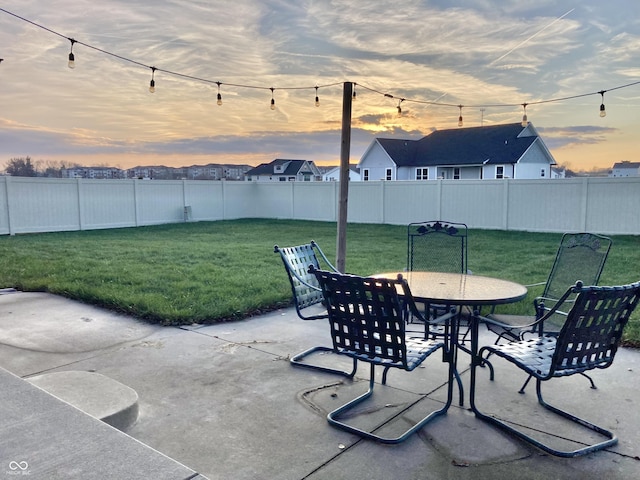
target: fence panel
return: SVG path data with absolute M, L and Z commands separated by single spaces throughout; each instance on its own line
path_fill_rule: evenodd
M 95 229 L 129 227 L 136 226 L 136 215 L 134 206 L 135 198 L 134 182 L 123 180 L 92 180 L 76 179 L 79 192 L 79 202 L 81 215 L 80 220 L 80 229 Z
M 192 221 L 250 218 L 273 218 L 327 221 L 337 221 L 339 182 L 264 182 L 53 179 L 6 177 L 0 183 L 0 234 L 109 228 L 185 222 L 185 206 L 189 206 Z M 381 223 L 403 225 L 411 222 L 435 219 L 464 222 L 471 228 L 550 232 L 589 231 L 596 233 L 640 235 L 640 177 L 620 178 L 576 178 L 560 180 L 454 180 L 350 182 L 347 221 L 354 223 Z

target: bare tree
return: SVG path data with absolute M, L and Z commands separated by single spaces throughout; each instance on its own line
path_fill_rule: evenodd
M 28 156 L 24 158 L 13 158 L 9 160 L 5 169 L 5 173 L 12 176 L 33 177 L 37 176 L 36 167 L 31 163 L 31 158 Z

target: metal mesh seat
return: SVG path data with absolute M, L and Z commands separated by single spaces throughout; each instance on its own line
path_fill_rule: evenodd
M 408 239 L 407 270 L 412 271 L 420 270 L 450 273 L 467 273 L 467 226 L 462 223 L 447 222 L 438 220 L 408 224 L 407 235 Z
M 604 369 L 612 364 L 624 329 L 640 298 L 640 281 L 630 285 L 609 287 L 584 286 L 579 281 L 575 286 L 567 290 L 539 321 L 543 322 L 554 315 L 558 309 L 564 306 L 569 298 L 573 298 L 571 308 L 558 335 L 546 334 L 534 339 L 516 341 L 503 345 L 494 345 L 482 347 L 473 362 L 471 404 L 476 415 L 490 422 L 553 455 L 568 457 L 583 455 L 615 444 L 618 440 L 612 432 L 546 403 L 541 394 L 541 383 L 553 378 L 581 374 L 592 369 Z M 484 353 L 497 355 L 512 363 L 536 379 L 538 402 L 551 411 L 604 436 L 606 440 L 571 451 L 557 450 L 539 441 L 499 419 L 480 412 L 475 405 L 475 368 L 482 363 Z
M 303 320 L 327 319 L 328 315 L 325 310 L 320 313 L 315 312 L 309 313 L 309 308 L 322 303 L 324 298 L 315 276 L 308 271 L 309 267 L 320 268 L 319 256 L 322 260 L 325 268 L 333 272 L 337 272 L 315 241 L 313 239 L 310 243 L 291 247 L 274 247 L 274 252 L 279 253 L 282 260 L 290 282 L 294 302 L 297 314 Z M 307 363 L 302 360 L 306 357 L 317 352 L 333 352 L 333 348 L 325 346 L 315 346 L 291 357 L 289 362 L 293 365 L 331 373 L 335 373 L 349 377 L 354 377 L 357 367 L 357 360 L 353 360 L 353 368 L 350 372 Z
M 328 420 L 330 424 L 349 432 L 385 443 L 400 443 L 437 416 L 446 412 L 451 403 L 452 395 L 451 381 L 448 387 L 448 400 L 442 408 L 432 412 L 398 437 L 387 438 L 345 423 L 338 418 L 368 398 L 373 394 L 375 366 L 379 365 L 385 367 L 381 383 L 386 384 L 386 374 L 389 368 L 395 368 L 412 371 L 433 353 L 441 349 L 445 352 L 443 359 L 449 363 L 449 378 L 452 378 L 454 366 L 452 356 L 445 339 L 406 338 L 405 333 L 405 320 L 397 289 L 400 285 L 404 293 L 403 297 L 415 315 L 419 315 L 407 284 L 403 279 L 394 280 L 367 278 L 318 270 L 312 267 L 311 270 L 316 277 L 326 300 L 333 343 L 336 352 L 369 363 L 371 367 L 369 387 L 367 392 L 328 414 Z

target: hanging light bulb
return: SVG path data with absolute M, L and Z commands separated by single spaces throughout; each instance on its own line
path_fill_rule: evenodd
M 459 105 L 460 115 L 459 113 L 458 123 L 458 127 L 462 127 L 463 125 L 462 108 L 464 107 L 461 105 Z
M 522 105 L 524 110 L 524 113 L 522 119 L 521 126 L 523 127 L 527 127 L 528 125 L 528 120 L 526 112 L 527 103 L 523 103 Z
M 220 106 L 222 105 L 222 97 L 220 91 L 220 87 L 221 83 L 220 82 L 216 82 L 218 87 L 217 100 L 217 105 Z
M 399 100 L 397 107 L 397 113 L 398 117 L 402 116 L 402 111 L 401 104 L 404 100 L 404 98 L 403 98 Z
M 606 116 L 606 112 L 604 102 L 604 93 L 607 92 L 603 90 L 599 92 L 597 92 L 601 94 L 602 99 L 600 107 L 600 117 L 604 117 Z
M 274 95 L 274 88 L 272 87 L 270 88 L 272 95 L 270 107 L 271 110 L 275 110 L 276 109 Z
M 317 107 L 321 106 L 320 105 L 318 94 L 318 86 L 315 86 L 316 93 L 315 100 L 315 106 Z
M 71 43 L 71 49 L 68 58 L 68 66 L 71 70 L 75 68 L 75 58 L 73 52 L 73 46 L 76 41 L 72 38 L 69 38 L 69 39 Z
M 356 84 L 357 83 L 353 83 L 353 89 L 352 98 L 352 102 L 355 102 L 357 100 L 357 96 L 355 88 Z
M 152 77 L 150 82 L 149 91 L 150 93 L 154 93 L 155 91 L 155 84 L 154 75 L 156 68 L 157 67 L 150 67 L 152 71 Z

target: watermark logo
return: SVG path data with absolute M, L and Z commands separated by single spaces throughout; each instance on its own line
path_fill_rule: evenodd
M 30 475 L 29 466 L 27 462 L 23 460 L 24 461 L 19 461 L 11 460 L 8 465 L 9 471 L 8 469 L 7 474 L 12 475 Z

